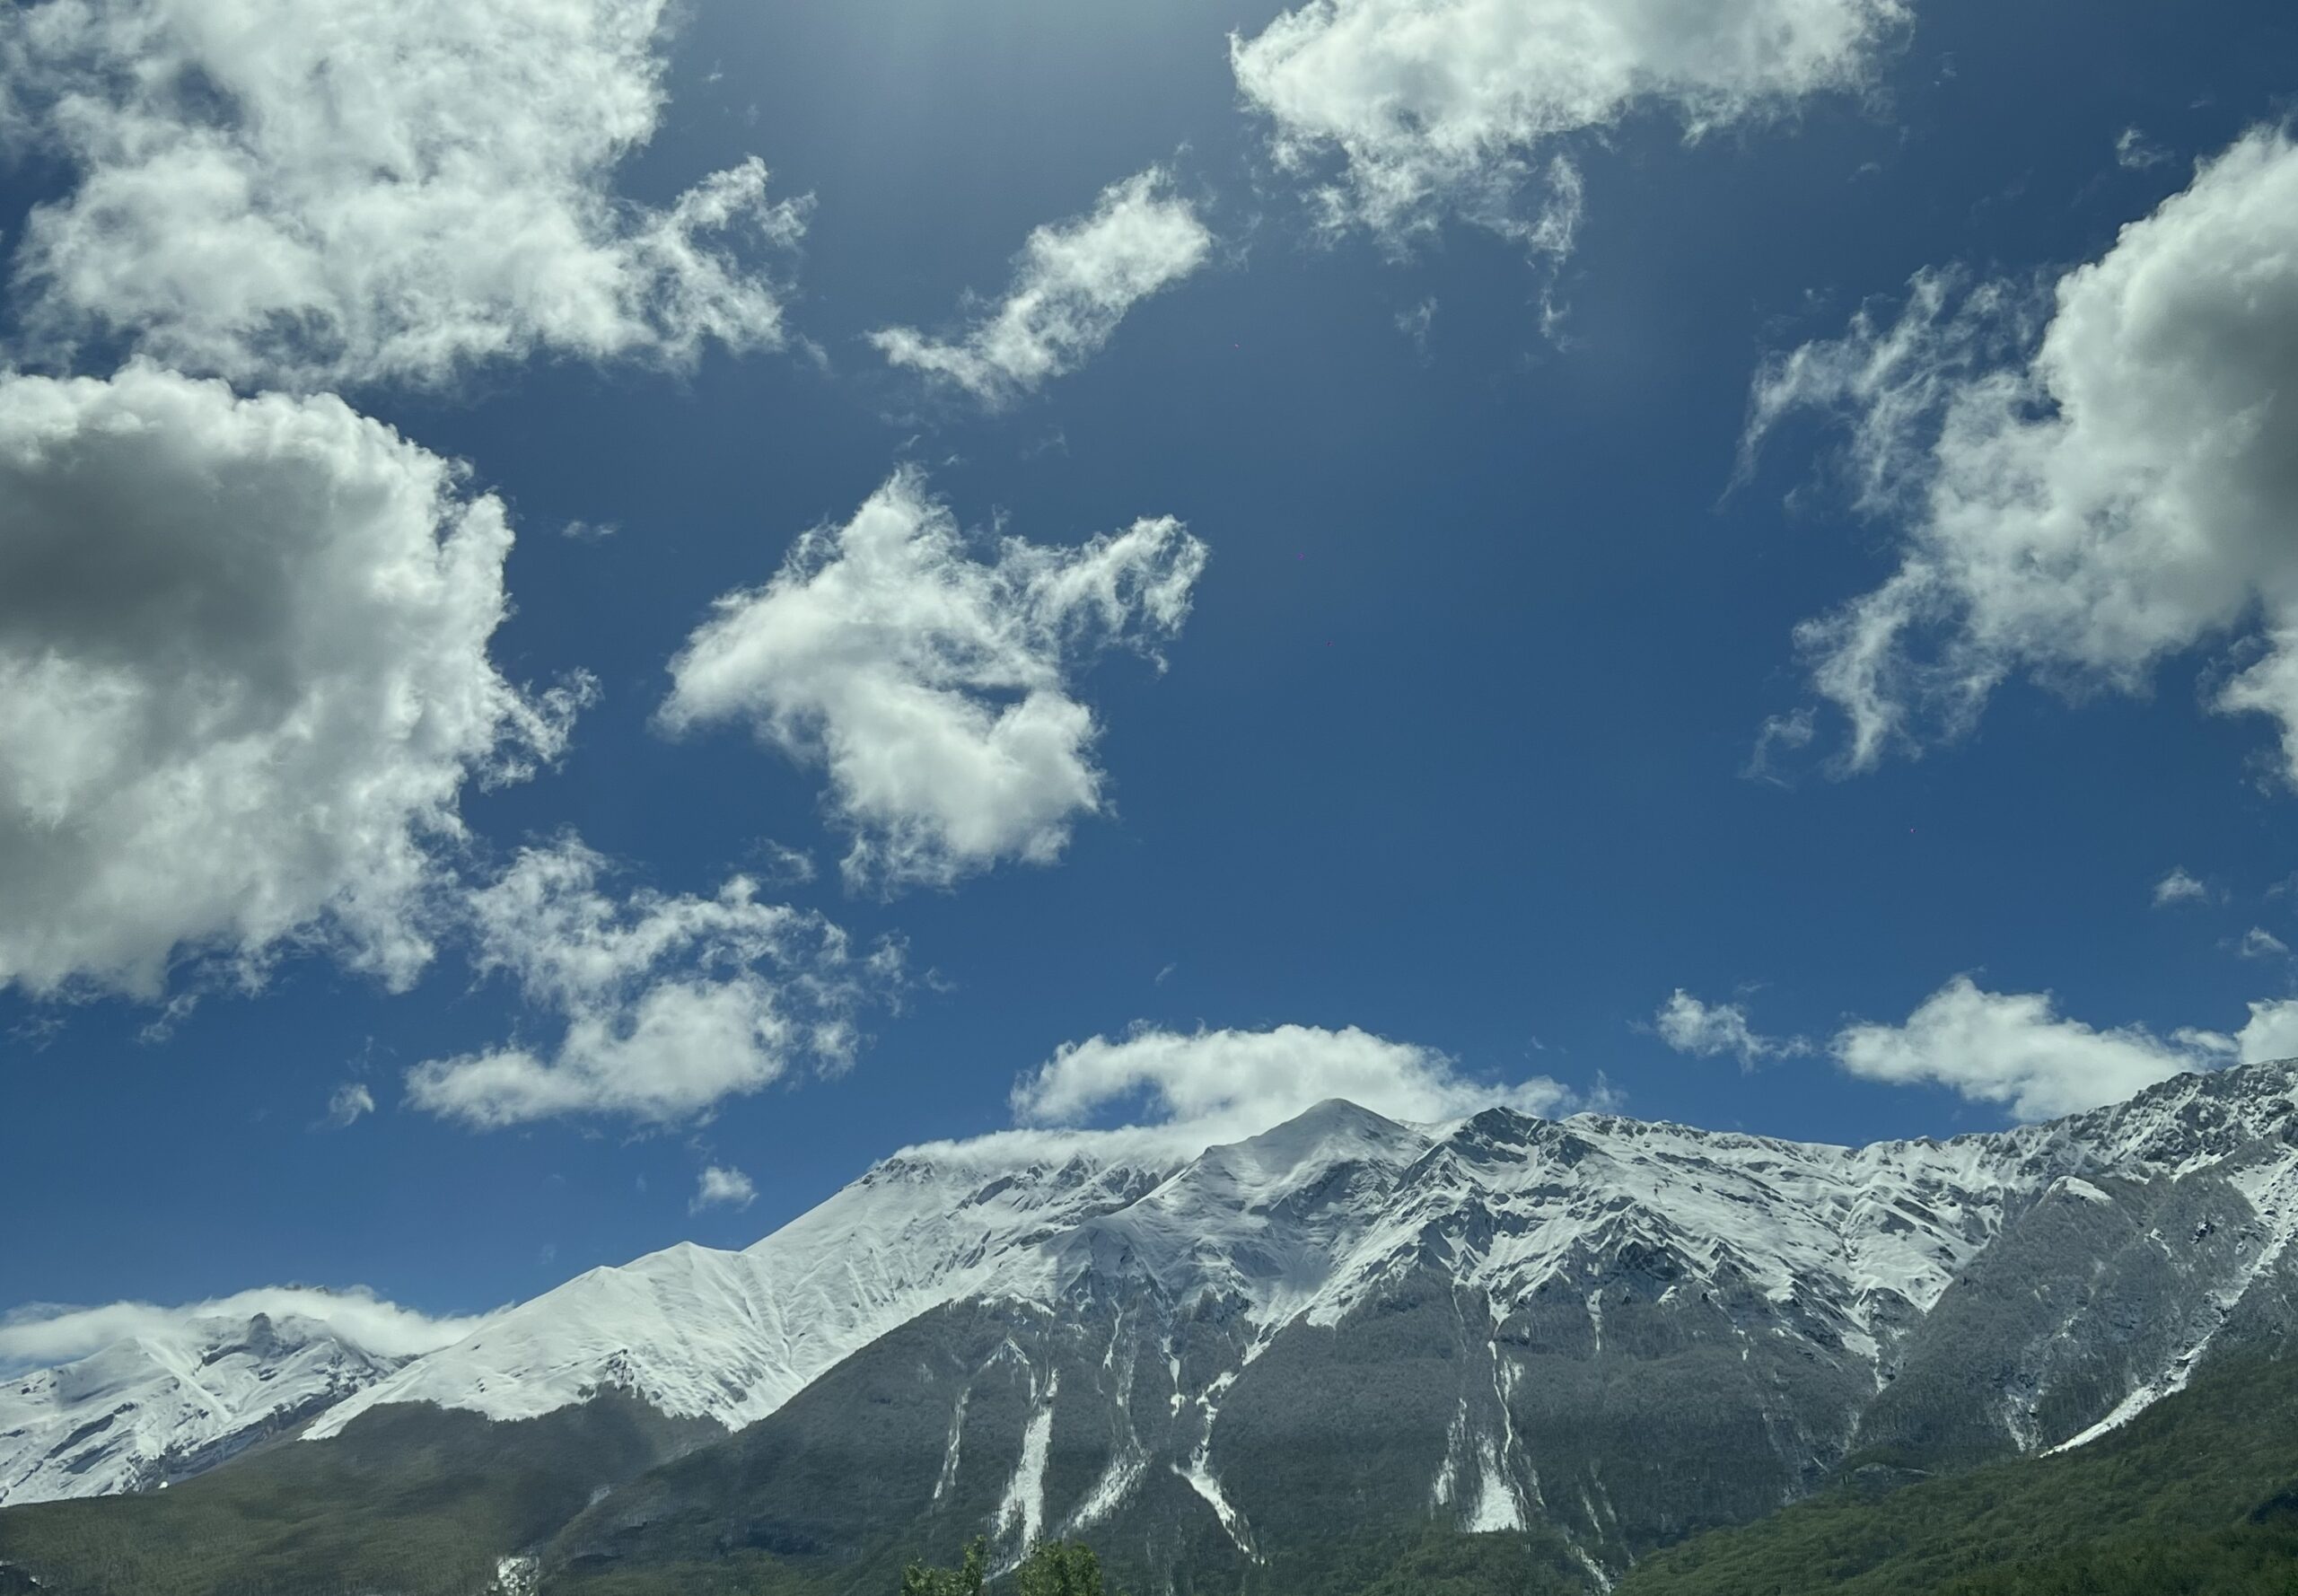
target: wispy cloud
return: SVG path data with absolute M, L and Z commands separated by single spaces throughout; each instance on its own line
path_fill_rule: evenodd
M 329 1100 L 326 1114 L 320 1122 L 320 1128 L 340 1129 L 348 1127 L 365 1115 L 373 1112 L 376 1105 L 371 1091 L 364 1083 L 346 1082 L 336 1088 Z
M 1395 320 L 1398 329 L 1410 338 L 1418 353 L 1425 358 L 1428 353 L 1429 335 L 1438 307 L 1438 301 L 1432 295 L 1405 311 L 1399 312 Z
M 2206 885 L 2180 867 L 2175 867 L 2155 883 L 2152 895 L 2153 907 L 2160 908 L 2188 903 L 2209 901 L 2212 896 Z
M 987 406 L 1002 406 L 1078 367 L 1107 344 L 1132 306 L 1196 271 L 1210 258 L 1214 239 L 1188 202 L 1174 195 L 1169 171 L 1154 167 L 1103 190 L 1089 215 L 1033 231 L 1016 262 L 1014 280 L 1004 296 L 957 337 L 943 340 L 901 326 L 871 333 L 871 341 L 890 362 L 962 389 Z
M 1739 1059 L 1743 1068 L 1751 1068 L 1764 1058 L 1802 1055 L 1812 1051 L 1811 1043 L 1801 1038 L 1774 1039 L 1753 1030 L 1744 1005 L 1735 1003 L 1709 1004 L 1678 987 L 1656 1012 L 1651 1027 L 1660 1039 L 1674 1050 L 1705 1057 L 1729 1053 Z
M 2248 959 L 2284 958 L 2289 956 L 2290 949 L 2282 939 L 2263 928 L 2254 925 L 2248 930 L 2235 945 L 2235 951 L 2241 957 Z
M 2171 160 L 2171 154 L 2151 140 L 2136 126 L 2125 128 L 2118 136 L 2114 147 L 2117 163 L 2126 170 L 2143 171 Z

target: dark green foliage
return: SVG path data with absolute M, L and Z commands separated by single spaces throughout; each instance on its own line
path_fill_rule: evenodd
M 1336 1534 L 1319 1551 L 1302 1551 L 1272 1563 L 1251 1586 L 1257 1596 L 1591 1596 L 1592 1582 L 1554 1531 L 1468 1533 L 1429 1521 L 1414 1528 L 1383 1534 Z
M 981 1596 L 987 1577 L 987 1550 L 986 1540 L 978 1537 L 967 1546 L 960 1568 L 942 1569 L 914 1562 L 904 1567 L 899 1590 L 900 1596 Z
M 1018 1596 L 1103 1596 L 1103 1584 L 1097 1557 L 1084 1542 L 1051 1541 L 1036 1544 L 1009 1577 Z M 978 1537 L 966 1547 L 960 1566 L 954 1569 L 937 1568 L 913 1562 L 905 1566 L 899 1588 L 900 1596 L 982 1596 L 987 1576 L 988 1555 L 987 1540 Z
M 493 1424 L 475 1414 L 418 1407 L 376 1408 L 327 1443 L 282 1438 L 162 1493 L 21 1506 L 0 1511 L 0 1564 L 18 1565 L 54 1596 L 478 1596 L 492 1580 L 498 1557 L 533 1547 L 583 1507 L 596 1491 L 625 1480 L 699 1438 L 693 1425 L 668 1422 L 641 1403 L 614 1395 L 525 1423 Z
M 1015 1576 L 1020 1596 L 1103 1596 L 1102 1581 L 1096 1555 L 1083 1542 L 1054 1541 L 1039 1543 L 1024 1559 Z
M 1749 1527 L 1715 1531 L 1647 1560 L 1622 1583 L 1615 1596 L 2298 1596 L 2298 1360 L 2245 1359 L 2208 1369 L 2188 1391 L 2161 1402 L 2121 1431 L 2065 1455 L 2015 1460 L 1898 1486 L 1876 1469 Z

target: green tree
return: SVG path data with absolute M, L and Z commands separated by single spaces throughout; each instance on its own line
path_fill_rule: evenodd
M 960 1566 L 955 1570 L 937 1568 L 914 1562 L 904 1567 L 899 1596 L 980 1596 L 987 1578 L 987 1541 L 978 1536 L 966 1547 Z
M 1018 1570 L 1020 1596 L 1102 1596 L 1102 1583 L 1096 1556 L 1083 1542 L 1041 1542 L 1033 1548 Z
M 1103 1596 L 1103 1583 L 1096 1556 L 1083 1542 L 1057 1541 L 1037 1543 L 1014 1572 L 1017 1596 Z M 986 1539 L 978 1538 L 966 1547 L 960 1565 L 955 1569 L 938 1568 L 914 1562 L 907 1565 L 901 1577 L 900 1596 L 981 1596 L 987 1578 L 987 1548 Z

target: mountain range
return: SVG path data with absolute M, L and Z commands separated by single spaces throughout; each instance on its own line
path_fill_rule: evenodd
M 1334 1100 L 1250 1140 L 1195 1152 L 1146 1133 L 1020 1134 L 905 1151 L 745 1251 L 680 1246 L 576 1277 L 420 1357 L 382 1357 L 303 1320 L 201 1324 L 179 1340 L 136 1339 L 0 1386 L 0 1503 L 96 1496 L 233 1474 L 425 1423 L 564 1436 L 601 1403 L 652 1410 L 668 1440 L 569 1498 L 570 1512 L 498 1556 L 533 1559 L 547 1588 L 637 1590 L 656 1574 L 688 1589 L 871 1590 L 910 1554 L 946 1555 L 979 1532 L 1007 1564 L 1040 1536 L 1087 1536 L 1137 1581 L 1171 1589 L 1342 1589 L 1354 1549 L 1429 1532 L 1509 1533 L 1558 1588 L 1608 1588 L 1655 1551 L 1710 1530 L 1750 1523 L 1851 1477 L 1896 1482 L 2096 1443 L 2223 1358 L 2276 1347 L 2298 1313 L 2288 1243 L 2298 1224 L 2298 1062 L 2177 1076 L 2118 1105 L 2004 1132 L 1844 1149 L 1588 1113 L 1552 1121 L 1499 1108 L 1447 1125 L 1404 1125 Z

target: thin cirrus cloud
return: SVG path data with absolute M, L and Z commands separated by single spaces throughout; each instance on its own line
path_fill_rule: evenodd
M 2298 779 L 2298 566 L 2287 556 L 2298 507 L 2298 155 L 2288 133 L 2259 128 L 2199 168 L 2189 186 L 2124 230 L 2104 256 L 2063 275 L 2048 294 L 2003 282 L 1969 283 L 1953 272 L 1921 273 L 1897 320 L 1862 313 L 1845 338 L 1808 345 L 1767 364 L 1752 387 L 1750 451 L 1791 411 L 1814 406 L 1845 417 L 1852 433 L 1848 463 L 1861 508 L 1900 530 L 1899 568 L 1881 586 L 1796 631 L 1816 688 L 1849 723 L 1841 764 L 1858 771 L 1967 732 L 1998 684 L 2021 672 L 2067 694 L 2143 690 L 2165 659 L 2207 644 L 2237 644 L 2232 670 L 2208 693 L 2215 711 L 2265 713 L 2280 726 L 2285 769 Z
M 1816 93 L 1859 91 L 1911 14 L 1901 0 L 1720 0 L 1689 6 L 1672 0 L 1311 0 L 1250 38 L 1231 37 L 1232 70 L 1246 103 L 1268 119 L 1279 167 L 1306 176 L 1329 228 L 1362 226 L 1396 241 L 1455 213 L 1554 255 L 1569 249 L 1580 206 L 1579 174 L 1555 144 L 1571 134 L 1608 127 L 1636 110 L 1661 110 L 1680 118 L 1688 136 L 1783 116 Z M 1546 191 L 1529 215 L 1522 201 L 1528 185 Z
M 1773 1038 L 1754 1030 L 1744 1005 L 1735 1003 L 1710 1004 L 1678 987 L 1655 1013 L 1651 1028 L 1671 1049 L 1703 1057 L 1730 1053 L 1750 1070 L 1765 1058 L 1803 1055 L 1812 1051 L 1811 1043 L 1801 1038 Z
M 728 1097 L 754 1093 L 805 1064 L 833 1073 L 848 1065 L 860 1042 L 855 1013 L 896 989 L 902 959 L 892 943 L 858 952 L 843 932 L 813 913 L 760 901 L 753 881 L 735 875 L 713 897 L 608 891 L 609 862 L 572 837 L 522 851 L 496 881 L 470 894 L 467 910 L 477 969 L 513 981 L 530 1014 L 542 1017 L 557 1036 L 546 1045 L 522 1041 L 418 1064 L 406 1076 L 409 1105 L 474 1128 L 496 1128 L 573 1115 L 616 1117 L 650 1125 L 700 1118 Z
M 273 952 L 320 945 L 400 989 L 433 958 L 443 855 L 461 839 L 458 797 L 470 781 L 516 777 L 560 753 L 583 685 L 531 696 L 503 679 L 487 651 L 507 609 L 502 574 L 513 536 L 498 499 L 461 496 L 460 469 L 329 397 L 240 399 L 225 387 L 133 363 L 110 380 L 0 376 L 0 979 L 38 996 L 93 987 L 157 998 L 178 961 L 215 954 L 252 980 Z
M 1034 230 L 1015 262 L 1014 279 L 1004 295 L 960 332 L 945 339 L 898 325 L 872 333 L 871 341 L 889 362 L 964 390 L 987 407 L 1002 407 L 1081 365 L 1108 343 L 1132 306 L 1195 272 L 1209 259 L 1215 240 L 1190 204 L 1174 194 L 1170 172 L 1153 168 L 1103 190 L 1090 214 Z
M 725 595 L 671 665 L 673 686 L 658 718 L 670 732 L 721 722 L 748 723 L 763 741 L 829 774 L 828 806 L 855 838 L 842 865 L 848 884 L 883 890 L 946 884 L 1008 859 L 1048 864 L 1065 849 L 1074 820 L 1103 809 L 1105 777 L 1092 758 L 1100 724 L 1072 690 L 1073 667 L 1091 653 L 1116 645 L 1148 653 L 1180 631 L 1206 557 L 1205 546 L 1171 518 L 1148 519 L 1066 549 L 1008 538 L 975 558 L 948 509 L 929 498 L 921 476 L 904 469 L 872 495 L 849 522 L 806 532 L 767 586 Z
M 2000 1104 L 2020 1121 L 2045 1119 L 2120 1101 L 2171 1075 L 2298 1055 L 2298 1000 L 2252 1003 L 2245 1026 L 2232 1034 L 2183 1028 L 2165 1039 L 2139 1025 L 2101 1030 L 2060 1013 L 2049 994 L 1998 994 L 1981 989 L 1969 977 L 1958 977 L 1928 997 L 1900 1024 L 1855 1022 L 1838 1031 L 1830 1047 L 1837 1063 L 1852 1074 L 1887 1083 L 1942 1084 L 1973 1101 Z
M 34 208 L 16 254 L 15 282 L 34 348 L 62 355 L 90 335 L 122 340 L 166 364 L 250 384 L 318 387 L 392 379 L 437 384 L 472 363 L 547 353 L 687 365 L 709 340 L 741 351 L 784 341 L 781 291 L 737 259 L 737 240 L 779 253 L 803 234 L 805 201 L 769 202 L 765 167 L 753 156 L 656 208 L 619 201 L 607 184 L 617 163 L 651 138 L 662 117 L 663 0 L 41 0 L 0 14 L 0 66 L 13 101 L 0 133 L 57 157 L 73 176 L 66 193 Z

